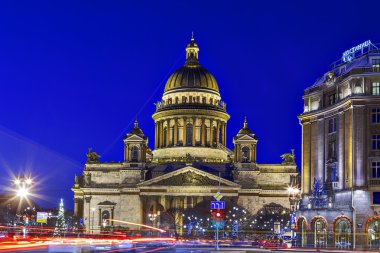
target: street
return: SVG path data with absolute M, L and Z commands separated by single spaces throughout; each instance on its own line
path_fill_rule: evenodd
M 48 247 L 39 248 L 29 247 L 26 249 L 18 249 L 0 250 L 0 252 L 39 253 L 62 253 L 66 252 L 81 253 L 114 253 L 118 252 L 141 253 L 150 253 L 154 252 L 161 253 L 209 253 L 216 252 L 215 249 L 209 247 L 205 248 L 191 247 L 192 248 L 180 247 L 157 247 L 135 246 L 137 247 L 126 249 L 108 249 L 101 247 L 91 248 L 93 249 L 86 248 L 70 250 L 67 246 L 65 250 L 55 251 L 49 251 Z M 289 249 L 275 250 L 277 249 L 269 250 L 265 249 L 243 248 L 220 248 L 218 252 L 231 253 L 248 253 L 281 252 L 295 253 L 300 252 L 318 252 L 331 253 L 358 252 L 378 252 L 376 251 L 363 251 L 357 250 L 353 251 L 347 250 L 335 250 L 319 249 L 321 250 L 313 249 Z

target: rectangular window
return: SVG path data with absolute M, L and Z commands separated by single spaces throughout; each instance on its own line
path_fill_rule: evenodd
M 373 192 L 373 204 L 380 204 L 380 192 Z
M 329 118 L 328 133 L 332 133 L 336 132 L 336 118 L 331 118 L 330 120 Z
M 372 150 L 380 150 L 380 135 L 372 135 L 372 142 L 371 140 L 372 146 Z
M 336 142 L 334 141 L 335 142 L 330 142 L 329 145 L 329 158 L 335 158 L 336 156 Z
M 371 113 L 371 123 L 380 123 L 380 108 L 372 108 Z
M 372 174 L 372 178 L 380 178 L 380 161 L 375 161 L 371 163 Z
M 332 105 L 336 103 L 337 101 L 336 102 L 337 98 L 336 100 L 337 97 L 335 92 L 334 94 L 329 95 L 329 105 Z
M 378 82 L 372 82 L 372 95 L 380 95 L 380 83 Z
M 380 72 L 380 59 L 373 59 L 372 62 L 373 71 L 376 72 Z

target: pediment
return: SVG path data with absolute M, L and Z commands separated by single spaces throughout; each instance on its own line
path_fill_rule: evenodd
M 125 138 L 124 141 L 130 141 L 128 142 L 133 141 L 142 141 L 143 139 L 143 138 L 137 135 L 134 134 L 130 136 Z
M 183 168 L 166 174 L 146 181 L 138 184 L 139 187 L 148 186 L 219 186 L 219 177 L 195 168 L 190 166 L 188 166 Z M 220 178 L 220 186 L 229 187 L 240 187 L 240 185 L 226 179 Z
M 249 135 L 245 134 L 246 135 L 241 136 L 235 140 L 239 140 L 240 142 L 240 140 L 249 141 L 255 141 L 257 140 L 253 137 Z

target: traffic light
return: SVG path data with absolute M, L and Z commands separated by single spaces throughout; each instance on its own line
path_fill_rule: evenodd
M 218 209 L 214 209 L 212 210 L 212 214 L 215 220 L 216 219 L 222 219 L 224 218 L 224 214 L 222 210 Z

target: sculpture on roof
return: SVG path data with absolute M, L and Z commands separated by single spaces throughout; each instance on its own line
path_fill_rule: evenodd
M 88 153 L 86 154 L 87 158 L 86 164 L 87 163 L 93 164 L 97 163 L 100 163 L 100 159 L 99 161 L 100 156 L 97 152 L 93 152 L 91 147 L 90 146 Z
M 291 149 L 291 153 L 286 153 L 282 155 L 281 156 L 281 157 L 283 160 L 282 164 L 290 165 L 294 165 L 295 163 L 295 158 L 294 149 Z

